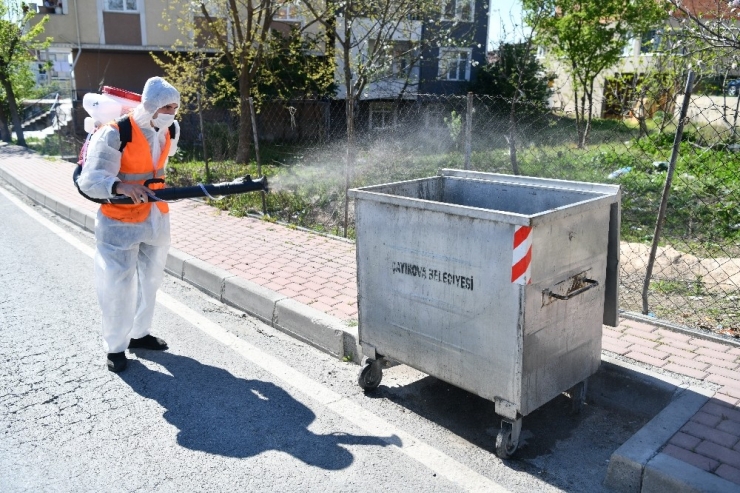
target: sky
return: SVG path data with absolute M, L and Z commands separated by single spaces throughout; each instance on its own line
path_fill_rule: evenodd
M 508 41 L 513 41 L 521 37 L 521 0 L 490 0 L 490 5 L 489 9 L 490 15 L 489 22 L 488 45 L 489 50 L 495 47 L 502 39 Z

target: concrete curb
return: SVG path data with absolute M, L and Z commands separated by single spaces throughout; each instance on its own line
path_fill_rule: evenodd
M 338 358 L 348 358 L 354 360 L 357 352 L 354 348 L 357 344 L 357 333 L 340 320 L 259 285 L 238 277 L 226 270 L 218 268 L 171 247 L 166 266 L 167 272 L 192 285 L 213 298 L 258 318 L 265 323 Z
M 663 493 L 667 492 L 676 493 L 737 493 L 738 485 L 667 455 L 659 452 L 646 466 L 643 477 L 641 493 Z
M 706 332 L 689 327 L 676 324 L 670 322 L 649 317 L 638 313 L 623 311 L 619 315 L 626 319 L 641 322 L 659 327 L 689 336 L 736 347 L 740 347 L 740 339 L 728 336 Z
M 668 406 L 659 413 L 618 449 L 611 456 L 604 485 L 617 492 L 632 493 L 646 493 L 645 486 L 646 471 L 651 463 L 666 443 L 709 399 L 714 392 L 698 387 L 693 386 L 680 392 L 671 402 Z M 701 476 L 707 476 L 698 479 L 698 484 L 703 484 L 716 476 L 707 472 L 698 470 Z M 658 480 L 660 468 L 651 472 L 653 484 Z M 705 490 L 680 489 L 677 491 L 703 491 Z M 676 477 L 670 479 L 682 484 Z M 672 491 L 664 489 L 652 491 Z M 682 486 L 688 488 L 688 483 Z
M 194 286 L 209 296 L 258 318 L 265 323 L 338 358 L 344 358 L 359 363 L 361 355 L 357 328 L 348 326 L 341 320 L 293 300 L 277 292 L 265 288 L 175 249 L 170 248 L 165 268 L 166 272 Z M 95 233 L 95 214 L 59 202 L 35 187 L 27 185 L 0 168 L 0 177 L 33 201 L 89 232 Z
M 171 247 L 166 266 L 167 272 L 194 286 L 208 295 L 255 317 L 267 324 L 340 359 L 345 358 L 359 363 L 358 336 L 356 327 L 349 327 L 342 321 L 262 286 L 236 276 L 228 271 L 216 267 Z

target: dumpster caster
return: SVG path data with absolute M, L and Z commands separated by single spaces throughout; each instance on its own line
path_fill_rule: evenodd
M 361 388 L 366 391 L 371 391 L 376 389 L 379 385 L 382 379 L 382 367 L 384 360 L 383 358 L 374 359 L 366 358 L 359 374 L 358 383 Z
M 519 436 L 521 429 L 521 419 L 517 419 L 514 423 L 507 421 L 502 421 L 501 428 L 496 437 L 496 455 L 502 459 L 507 459 L 511 457 L 517 449 L 519 440 Z
M 573 386 L 568 392 L 571 399 L 571 410 L 573 414 L 580 414 L 581 411 L 585 402 L 587 389 L 587 379 Z

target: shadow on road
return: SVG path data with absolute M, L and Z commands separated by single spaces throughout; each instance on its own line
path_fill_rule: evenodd
M 579 414 L 574 414 L 571 399 L 561 394 L 523 417 L 519 447 L 512 457 L 504 461 L 514 471 L 524 471 L 562 490 L 571 493 L 599 493 L 608 491 L 603 483 L 612 454 L 670 402 L 676 387 L 649 375 L 603 362 L 600 370 L 590 378 L 586 402 Z M 477 447 L 495 455 L 495 439 L 501 423 L 493 402 L 428 375 L 410 381 L 401 364 L 386 370 L 390 377 L 397 371 L 398 378 L 409 382 L 402 385 L 380 385 L 375 392 L 365 394 L 368 399 L 386 399 L 444 428 Z
M 202 364 L 191 358 L 168 353 L 141 350 L 135 353 L 138 357 L 161 365 L 166 372 L 150 369 L 137 360 L 130 360 L 128 369 L 119 376 L 140 395 L 155 400 L 166 409 L 163 417 L 178 429 L 177 441 L 181 446 L 194 450 L 231 457 L 250 457 L 269 450 L 278 450 L 289 454 L 307 464 L 330 470 L 344 469 L 353 463 L 353 454 L 341 445 L 364 445 L 385 446 L 401 442 L 397 437 L 358 436 L 342 433 L 316 434 L 307 429 L 316 417 L 313 411 L 270 382 L 238 378 L 224 369 Z

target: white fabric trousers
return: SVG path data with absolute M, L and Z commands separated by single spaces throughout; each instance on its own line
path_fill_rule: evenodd
M 156 206 L 152 206 L 150 216 L 142 223 L 127 223 L 110 219 L 98 211 L 96 222 L 95 286 L 102 313 L 102 331 L 104 348 L 107 353 L 125 352 L 131 338 L 139 338 L 148 334 L 152 323 L 157 291 L 162 283 L 170 242 L 170 231 L 169 214 L 162 214 Z

